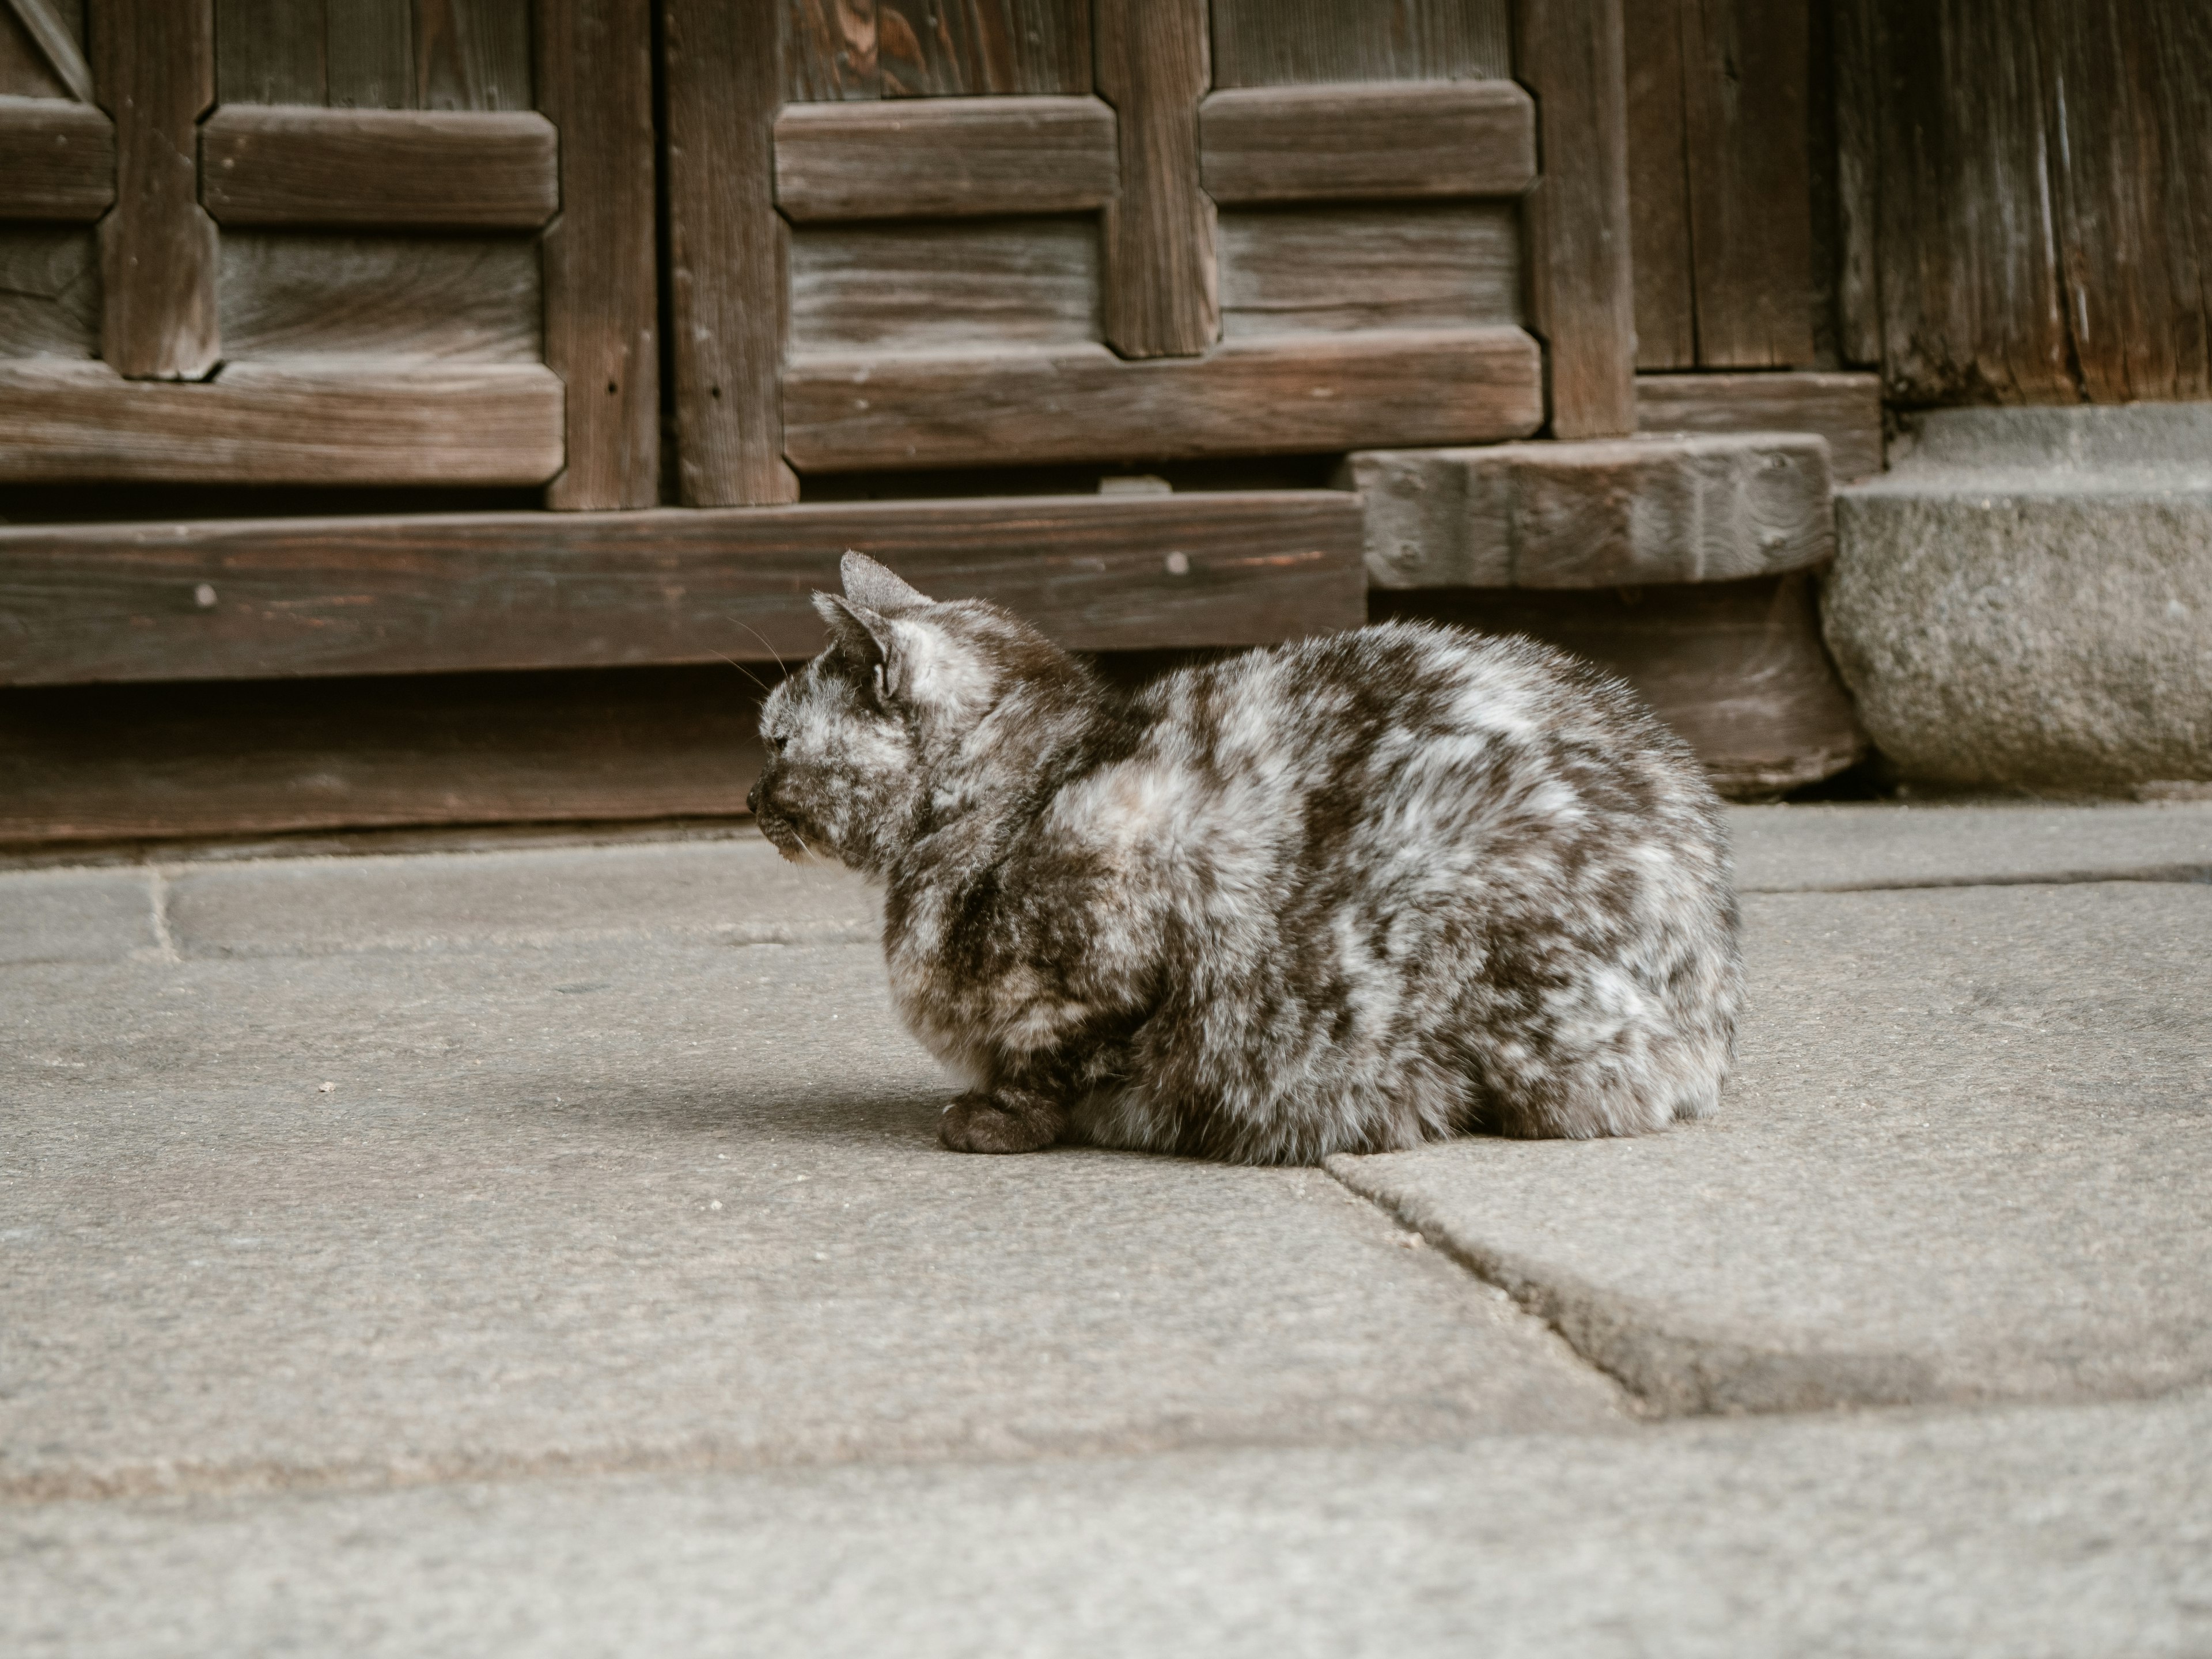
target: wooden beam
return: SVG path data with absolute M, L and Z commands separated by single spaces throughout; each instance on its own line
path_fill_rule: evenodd
M 535 9 L 539 106 L 559 129 L 562 212 L 544 239 L 547 363 L 567 386 L 567 465 L 548 489 L 547 505 L 564 510 L 641 508 L 659 501 L 659 431 L 657 214 L 650 0 L 541 0 Z
M 113 123 L 96 107 L 52 100 L 0 97 L 0 219 L 83 222 L 99 219 L 114 199 L 116 152 Z
M 783 90 L 779 19 L 769 8 L 722 4 L 720 0 L 665 0 L 663 42 L 666 108 L 666 177 L 679 498 L 690 507 L 767 505 L 796 501 L 799 482 L 782 459 L 781 374 L 788 314 L 787 230 L 772 202 L 773 125 Z
M 180 385 L 125 381 L 103 363 L 26 360 L 0 363 L 0 479 L 15 482 L 212 482 L 319 484 L 537 484 L 550 477 L 562 465 L 562 386 L 548 370 L 531 364 L 386 368 L 363 362 L 336 368 L 234 363 L 210 381 Z
M 802 473 L 988 464 L 1018 453 L 1024 462 L 1337 451 L 1361 445 L 1474 442 L 1532 434 L 1541 423 L 1540 368 L 1535 342 L 1516 327 L 1370 332 L 1230 341 L 1204 358 L 1133 364 L 1097 347 L 960 355 L 798 358 L 786 374 L 786 453 Z
M 1218 203 L 1410 198 L 1519 196 L 1536 174 L 1534 109 L 1526 92 L 1511 81 L 1462 82 L 1375 82 L 1244 89 L 1214 93 L 1200 107 L 1200 145 L 1205 189 Z
M 1639 375 L 1636 380 L 1639 427 L 1645 432 L 1681 431 L 1714 433 L 1813 432 L 1827 439 L 1834 481 L 1843 484 L 1882 471 L 1884 461 L 1880 377 L 1871 374 L 1801 372 Z
M 543 225 L 560 207 L 556 131 L 538 113 L 233 106 L 218 108 L 201 126 L 202 203 L 220 224 L 527 229 Z
M 1358 503 L 1341 491 L 1046 497 L 580 515 L 522 514 L 0 529 L 0 684 L 23 684 L 714 661 L 811 655 L 824 638 L 809 594 L 836 588 L 839 556 L 849 547 L 877 556 L 933 596 L 994 598 L 1073 648 L 1105 649 L 1261 642 L 1357 625 L 1364 618 Z
M 212 0 L 92 0 L 89 20 L 100 96 L 117 122 L 116 204 L 100 224 L 104 304 L 101 355 L 113 371 L 131 379 L 193 379 L 207 373 L 220 359 L 216 227 L 198 202 L 195 122 L 215 99 Z
M 1117 194 L 1120 163 L 1114 110 L 1096 98 L 1036 96 L 787 105 L 775 124 L 776 205 L 793 221 L 1079 212 L 1097 209 Z
M 1201 186 L 1196 106 L 1210 85 L 1206 0 L 1095 0 L 1097 87 L 1117 112 L 1121 194 L 1104 208 L 1104 338 L 1123 357 L 1193 356 L 1206 349 L 1218 333 L 1213 204 Z
M 1531 326 L 1546 342 L 1552 436 L 1568 439 L 1622 435 L 1635 429 L 1634 370 L 1636 340 L 1627 176 L 1625 53 L 1621 0 L 1522 0 L 1515 7 L 1517 74 L 1537 100 L 1541 174 L 1527 199 Z

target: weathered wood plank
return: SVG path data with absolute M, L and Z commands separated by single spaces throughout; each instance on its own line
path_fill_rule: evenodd
M 72 94 L 7 3 L 0 3 L 0 96 L 70 102 Z
M 80 8 L 76 0 L 9 0 L 9 8 L 21 34 L 33 48 L 54 81 L 75 100 L 90 105 L 94 100 L 92 72 L 82 48 L 82 26 Z M 22 92 L 40 96 L 33 88 L 15 86 L 0 80 L 0 93 Z
M 993 464 L 1016 454 L 1026 462 L 1336 451 L 1367 444 L 1476 442 L 1533 434 L 1542 417 L 1536 343 L 1518 328 L 1376 332 L 1227 343 L 1203 359 L 1130 362 L 1099 349 L 805 360 L 791 365 L 785 385 L 786 453 L 802 473 Z
M 1627 187 L 1625 58 L 1621 0 L 1522 0 L 1516 8 L 1517 76 L 1536 95 L 1543 173 L 1526 199 L 1531 326 L 1545 341 L 1552 434 L 1564 439 L 1622 435 L 1634 429 L 1635 315 Z
M 1683 0 L 1623 0 L 1626 51 L 1630 207 L 1638 370 L 1690 369 L 1698 367 L 1695 284 L 1692 257 L 1689 177 L 1685 163 L 1682 32 Z
M 416 89 L 413 45 L 413 0 L 342 0 L 326 7 L 325 89 L 328 104 L 340 108 L 410 109 L 416 104 Z
M 786 105 L 775 123 L 776 205 L 794 221 L 1085 211 L 1114 198 L 1119 170 L 1115 112 L 1096 97 L 1021 97 Z
M 0 96 L 0 219 L 78 222 L 97 219 L 115 198 L 116 149 L 113 124 L 93 106 L 52 100 Z
M 1115 107 L 1118 119 L 1121 195 L 1104 208 L 1105 338 L 1123 356 L 1139 358 L 1196 355 L 1212 343 L 1218 331 L 1213 204 L 1201 186 L 1196 106 L 1208 88 L 1206 0 L 1097 0 L 1097 89 Z
M 1091 86 L 1091 21 L 1089 0 L 969 0 L 950 5 L 937 0 L 785 0 L 787 96 L 796 101 L 1087 93 Z
M 1501 78 L 1512 72 L 1508 0 L 1395 0 L 1383 16 L 1368 0 L 1213 0 L 1212 13 L 1216 87 L 1273 86 L 1348 81 L 1480 80 Z
M 568 386 L 568 465 L 549 489 L 548 505 L 565 510 L 647 507 L 659 499 L 657 207 L 650 0 L 539 0 L 537 11 L 540 105 L 560 130 L 562 213 L 544 237 L 547 362 Z
M 325 56 L 326 36 L 325 9 L 309 0 L 215 0 L 216 92 L 222 103 L 320 106 L 325 103 L 327 84 Z
M 1650 586 L 1629 591 L 1440 590 L 1376 595 L 1376 614 L 1453 622 L 1492 632 L 1525 634 L 1586 657 L 1626 678 L 1697 751 L 1717 789 L 1738 799 L 1767 797 L 1836 775 L 1866 753 L 1866 739 L 1821 643 L 1811 576 L 1801 573 L 1747 581 Z
M 534 112 L 490 113 L 376 109 L 313 109 L 239 106 L 217 109 L 201 126 L 202 202 L 222 224 L 333 225 L 469 228 L 536 228 L 561 208 L 557 133 L 551 122 Z
M 27 482 L 161 481 L 209 483 L 534 484 L 549 479 L 562 464 L 562 386 L 540 366 L 389 368 L 359 362 L 322 368 L 232 363 L 214 380 L 182 386 L 124 381 L 105 364 L 47 361 L 0 362 L 0 479 Z
M 0 682 L 16 684 L 708 661 L 810 655 L 824 638 L 809 593 L 836 587 L 838 557 L 849 547 L 878 556 L 934 596 L 997 599 L 1073 648 L 1103 649 L 1260 642 L 1358 624 L 1364 606 L 1358 503 L 1341 491 L 1046 497 L 586 515 L 502 514 L 0 529 Z
M 731 7 L 709 0 L 668 0 L 663 9 L 666 140 L 665 155 L 678 481 L 681 501 L 691 507 L 757 505 L 796 501 L 798 482 L 782 459 L 781 377 L 787 307 L 786 228 L 773 204 L 774 122 L 782 83 L 778 18 L 763 6 Z
M 117 120 L 115 207 L 100 222 L 103 300 L 102 356 L 117 373 L 131 379 L 189 379 L 205 374 L 220 358 L 216 286 L 217 228 L 197 200 L 195 122 L 216 96 L 212 0 L 95 0 L 92 31 L 96 79 L 103 102 Z
M 1534 109 L 1525 90 L 1509 80 L 1460 82 L 1373 82 L 1215 92 L 1199 106 L 1204 186 L 1217 203 L 1472 196 L 1518 196 L 1536 174 Z
M 226 354 L 232 362 L 374 358 L 385 366 L 431 362 L 537 362 L 542 360 L 542 289 L 537 246 L 526 238 L 398 237 L 307 233 L 238 231 L 223 236 L 219 292 Z
M 1098 341 L 1098 234 L 1095 221 L 1064 217 L 801 228 L 792 238 L 790 351 L 793 358 L 872 349 L 892 352 L 1079 343 Z
M 415 0 L 416 106 L 424 109 L 467 111 L 525 111 L 535 105 L 532 52 L 532 0 Z
M 1519 208 L 1503 202 L 1328 206 L 1224 211 L 1218 221 L 1223 331 L 1225 341 L 1280 334 L 1329 333 L 1369 329 L 1426 329 L 1521 323 L 1522 245 Z
M 1828 440 L 1833 479 L 1841 484 L 1880 472 L 1884 465 L 1881 386 L 1877 376 L 1863 374 L 1802 372 L 1638 375 L 1636 384 L 1639 426 L 1645 432 L 1683 431 L 1719 433 L 1813 432 Z
M 96 240 L 89 228 L 43 224 L 0 227 L 0 359 L 49 356 L 88 359 L 98 355 L 100 296 Z

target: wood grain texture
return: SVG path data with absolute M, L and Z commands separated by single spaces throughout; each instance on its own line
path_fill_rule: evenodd
M 410 0 L 342 0 L 325 8 L 325 100 L 331 107 L 399 110 L 413 108 L 416 102 L 413 46 L 413 6 Z
M 534 112 L 491 113 L 372 109 L 312 109 L 240 106 L 217 109 L 201 126 L 202 201 L 209 212 L 222 224 L 532 229 L 546 222 L 561 206 L 557 135 L 550 121 Z
M 0 529 L 0 683 L 20 684 L 712 661 L 811 655 L 824 641 L 810 593 L 836 587 L 838 557 L 850 547 L 884 560 L 935 597 L 999 599 L 1072 648 L 1100 649 L 1261 642 L 1358 624 L 1364 605 L 1358 504 L 1343 492 L 1307 491 L 1136 497 L 1046 497 L 590 515 L 501 514 Z
M 222 103 L 320 106 L 325 103 L 327 82 L 325 58 L 326 34 L 324 8 L 310 0 L 214 0 L 217 96 Z
M 540 0 L 537 11 L 540 103 L 560 131 L 562 213 L 544 237 L 547 362 L 567 385 L 568 465 L 548 490 L 548 505 L 565 510 L 645 507 L 659 500 L 659 399 L 657 212 L 650 0 Z
M 21 34 L 43 60 L 46 69 L 72 100 L 88 105 L 94 100 L 94 89 L 91 70 L 82 50 L 82 21 L 77 0 L 7 0 Z M 0 83 L 0 91 L 14 92 L 19 88 Z
M 525 238 L 401 237 L 291 232 L 237 231 L 222 237 L 219 293 L 225 350 L 231 362 L 374 359 L 384 365 L 445 362 L 537 362 L 542 360 L 542 288 L 535 243 Z
M 91 229 L 72 225 L 0 225 L 0 359 L 55 356 L 78 359 L 95 358 L 99 345 L 100 294 L 96 240 Z
M 1105 266 L 1104 329 L 1108 343 L 1125 358 L 1196 356 L 1218 334 L 1213 204 L 1201 188 L 1196 107 L 1209 87 L 1206 0 L 1096 0 L 1097 90 L 1116 110 L 1121 155 L 1121 195 L 1103 210 Z
M 70 92 L 5 0 L 0 0 L 0 96 L 60 101 L 72 101 Z
M 1114 198 L 1118 186 L 1119 161 L 1114 110 L 1095 97 L 1017 97 L 786 105 L 775 124 L 776 205 L 793 221 L 1062 212 L 1091 210 Z
M 1884 466 L 1881 383 L 1869 374 L 1802 372 L 1638 375 L 1636 384 L 1639 425 L 1646 432 L 1683 431 L 1718 433 L 1812 432 L 1825 437 L 1829 443 L 1832 477 L 1840 484 L 1879 473 Z
M 665 170 L 678 492 L 688 507 L 745 506 L 796 501 L 799 483 L 782 458 L 781 367 L 787 323 L 787 232 L 773 203 L 774 123 L 782 83 L 777 18 L 764 6 L 730 7 L 711 0 L 666 0 L 662 10 L 666 128 Z
M 1421 617 L 1493 631 L 1525 634 L 1582 655 L 1625 678 L 1696 750 L 1717 790 L 1735 799 L 1762 799 L 1833 775 L 1865 754 L 1867 742 L 1820 640 L 1812 578 L 1802 573 L 1750 580 L 1592 592 L 1446 590 L 1375 595 L 1376 617 Z
M 1223 88 L 1275 86 L 1351 81 L 1479 80 L 1503 78 L 1512 72 L 1509 0 L 1390 0 L 1382 6 L 1367 0 L 1212 0 L 1212 18 L 1216 86 Z
M 103 291 L 102 356 L 115 372 L 131 379 L 193 379 L 208 372 L 220 358 L 216 284 L 217 258 L 216 227 L 197 200 L 195 122 L 215 97 L 212 0 L 95 0 L 91 18 L 96 80 L 103 102 L 117 123 L 116 204 L 100 225 Z
M 1517 196 L 1531 185 L 1536 172 L 1534 112 L 1527 92 L 1510 80 L 1459 82 L 1376 82 L 1217 91 L 1200 105 L 1200 130 L 1204 186 L 1217 203 L 1472 196 Z
M 532 53 L 532 0 L 415 0 L 416 104 L 428 110 L 526 111 L 536 103 Z
M 1536 343 L 1517 328 L 1369 333 L 1226 343 L 1203 359 L 1131 363 L 1098 348 L 795 361 L 786 376 L 786 453 L 802 473 L 994 464 L 1017 455 L 1024 462 L 1326 452 L 1376 444 L 1474 442 L 1531 434 L 1542 421 Z
M 1682 12 L 1689 0 L 1623 0 L 1632 242 L 1638 370 L 1692 369 L 1698 366 L 1695 282 L 1692 257 L 1689 172 L 1686 161 Z
M 1626 114 L 1621 0 L 1522 0 L 1516 9 L 1517 75 L 1537 98 L 1542 174 L 1526 199 L 1531 328 L 1545 340 L 1552 435 L 1565 439 L 1622 435 L 1634 429 L 1635 318 L 1626 170 Z
M 0 96 L 0 220 L 91 221 L 103 214 L 115 197 L 116 149 L 113 124 L 98 109 L 88 104 Z
M 1218 227 L 1223 334 L 1225 341 L 1283 334 L 1332 333 L 1367 329 L 1426 329 L 1521 323 L 1522 241 L 1519 210 L 1510 203 L 1422 203 L 1388 206 L 1345 205 L 1224 211 Z
M 793 101 L 1087 93 L 1091 89 L 1091 19 L 1087 0 L 781 0 L 785 19 L 786 91 Z
M 791 239 L 790 351 L 794 361 L 817 355 L 1073 344 L 1098 341 L 1098 234 L 1095 219 L 1061 217 L 801 228 Z
M 0 363 L 0 480 L 27 482 L 165 481 L 208 483 L 537 484 L 557 471 L 562 456 L 561 384 L 545 368 L 520 365 L 390 368 L 355 362 L 329 368 L 233 363 L 212 381 L 186 386 L 124 381 L 105 364 L 34 361 Z

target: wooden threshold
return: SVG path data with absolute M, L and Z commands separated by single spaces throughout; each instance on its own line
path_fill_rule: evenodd
M 86 222 L 99 218 L 114 199 L 116 147 L 112 121 L 95 106 L 54 100 L 0 96 L 0 219 Z
M 713 662 L 811 655 L 824 637 L 809 595 L 836 587 L 838 558 L 848 547 L 872 554 L 936 597 L 989 596 L 1072 647 L 1088 650 L 1257 643 L 1358 625 L 1365 613 L 1359 504 L 1349 493 L 1316 490 L 1126 497 L 1060 496 L 611 514 L 512 514 L 0 528 L 0 683 L 21 685 Z
M 532 365 L 428 366 L 229 364 L 209 382 L 127 381 L 103 363 L 26 360 L 0 364 L 0 481 L 21 482 L 514 485 L 544 483 L 562 466 L 564 387 L 550 369 Z
M 1639 428 L 1645 432 L 1680 431 L 1727 433 L 1800 431 L 1820 434 L 1830 445 L 1832 477 L 1839 484 L 1881 472 L 1884 465 L 1880 380 L 1874 374 L 1822 372 L 1639 374 L 1635 381 Z
M 1115 112 L 1094 97 L 997 96 L 787 105 L 774 120 L 776 206 L 793 221 L 1073 212 L 1094 210 L 1115 198 L 1120 180 Z
M 1540 355 L 1535 341 L 1520 328 L 1495 327 L 1255 338 L 1224 343 L 1203 357 L 1128 361 L 1096 345 L 1000 352 L 794 357 L 785 374 L 786 457 L 801 471 L 832 472 L 991 464 L 1017 453 L 1026 462 L 1330 452 L 1360 447 L 1478 442 L 1532 435 L 1544 421 Z
M 1206 191 L 1218 203 L 1237 204 L 1331 199 L 1518 196 L 1536 178 L 1535 112 L 1528 94 L 1513 82 L 1501 81 L 1460 82 L 1374 82 L 1224 90 L 1209 95 L 1200 106 L 1201 161 Z
M 222 224 L 530 229 L 544 225 L 560 207 L 557 134 L 551 123 L 535 112 L 346 109 L 233 105 L 218 108 L 200 127 L 201 201 L 212 217 Z

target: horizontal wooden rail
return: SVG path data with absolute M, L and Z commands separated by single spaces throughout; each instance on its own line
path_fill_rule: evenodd
M 560 206 L 556 129 L 535 112 L 362 110 L 234 105 L 218 108 L 201 126 L 202 204 L 217 222 L 229 223 L 532 229 L 546 222 Z
M 563 465 L 563 386 L 553 373 L 538 365 L 475 365 L 394 368 L 233 364 L 208 383 L 127 381 L 101 363 L 24 360 L 0 363 L 0 480 L 14 482 L 204 482 L 338 484 L 540 484 Z
M 1880 378 L 1873 374 L 1822 372 L 1749 372 L 1742 373 L 1638 374 L 1634 380 L 1639 428 L 1647 432 L 1684 431 L 1711 433 L 1812 432 L 1827 439 L 1832 477 L 1845 483 L 1881 471 L 1884 464 Z
M 1228 342 L 1202 358 L 1126 361 L 1097 346 L 990 353 L 794 358 L 786 372 L 785 453 L 800 471 L 834 471 L 984 464 L 1017 453 L 1026 462 L 1334 451 L 1376 445 L 1476 442 L 1533 434 L 1543 422 L 1539 347 L 1530 336 L 1513 326 L 1422 331 L 1376 331 Z
M 836 587 L 839 556 L 849 547 L 878 556 L 933 596 L 996 599 L 1071 647 L 1094 649 L 1257 643 L 1358 625 L 1365 617 L 1359 505 L 1348 492 L 1288 491 L 1121 497 L 1075 496 L 614 514 L 514 514 L 0 528 L 0 684 L 22 684 L 586 666 L 806 656 L 823 641 L 810 593 Z
M 113 123 L 95 106 L 57 100 L 0 97 L 0 219 L 89 222 L 100 216 L 113 200 L 116 167 Z
M 1503 80 L 1465 82 L 1370 82 L 1226 90 L 1211 94 L 1200 106 L 1201 170 L 1206 190 L 1224 204 L 1328 199 L 1515 196 L 1528 189 L 1536 176 L 1534 106 L 1518 85 Z
M 1116 118 L 1111 106 L 1091 97 L 1010 96 L 787 105 L 775 124 L 777 206 L 797 221 L 1081 211 L 1097 208 L 1116 195 L 1119 171 Z

